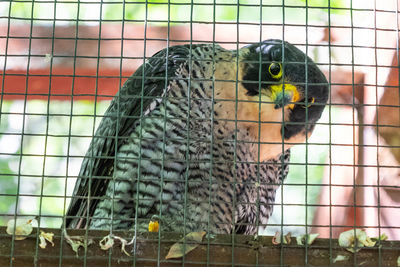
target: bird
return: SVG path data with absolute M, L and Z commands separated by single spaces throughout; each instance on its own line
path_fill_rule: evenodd
M 170 46 L 145 59 L 143 63 L 124 84 L 109 105 L 93 137 L 80 169 L 65 220 L 66 228 L 110 229 L 114 230 L 133 229 L 146 231 L 153 215 L 159 219 L 160 231 L 189 232 L 204 230 L 212 234 L 239 234 L 256 235 L 261 227 L 265 227 L 273 210 L 276 192 L 289 173 L 290 147 L 305 142 L 311 135 L 326 105 L 329 94 L 329 86 L 326 77 L 315 62 L 297 47 L 285 41 L 274 38 L 247 45 L 235 50 L 228 50 L 215 43 Z

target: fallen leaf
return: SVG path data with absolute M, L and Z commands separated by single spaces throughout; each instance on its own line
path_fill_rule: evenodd
M 126 251 L 125 247 L 128 245 L 130 245 L 133 243 L 134 239 L 130 242 L 118 236 L 112 235 L 111 234 L 106 236 L 103 239 L 99 241 L 99 245 L 102 250 L 107 250 L 114 246 L 114 239 L 119 240 L 121 243 L 121 251 L 125 253 L 128 256 L 132 256 Z
M 18 219 L 14 220 L 8 220 L 6 232 L 10 235 L 15 235 L 15 240 L 22 240 L 26 239 L 28 235 L 32 233 L 33 228 L 32 223 L 37 223 L 37 219 Z
M 40 244 L 39 242 L 39 247 L 43 248 L 42 249 L 46 248 L 47 244 L 45 238 L 41 236 L 39 236 Z
M 92 244 L 93 244 L 93 240 L 91 239 L 87 239 L 83 236 L 69 236 L 64 228 L 64 237 L 67 243 L 71 246 L 72 250 L 76 253 L 77 258 L 78 256 L 78 251 L 80 247 L 86 248 Z
M 99 245 L 102 250 L 107 250 L 112 247 L 114 243 L 114 239 L 110 236 L 112 235 L 108 235 L 103 238 L 103 239 L 99 241 Z
M 128 245 L 129 245 L 133 243 L 132 241 L 128 243 L 128 241 L 120 237 L 116 236 L 114 236 L 114 238 L 119 240 L 121 243 L 121 251 L 125 253 L 128 256 L 132 256 L 126 251 L 125 247 Z
M 291 232 L 288 232 L 284 237 L 284 244 L 290 244 L 291 242 Z
M 165 259 L 178 258 L 179 258 L 185 255 L 196 248 L 196 247 L 200 245 L 200 242 L 202 242 L 203 238 L 206 233 L 205 231 L 200 231 L 202 232 L 192 232 L 188 234 L 178 242 L 172 245 Z
M 298 236 L 296 238 L 297 245 L 304 245 L 304 242 L 307 242 L 308 245 L 311 245 L 319 235 L 319 233 L 316 233 L 312 234 L 306 234 Z
M 379 236 L 379 240 L 384 241 L 388 239 L 388 236 L 384 233 L 383 233 Z
M 400 267 L 400 255 L 397 259 L 397 266 Z
M 70 238 L 66 238 L 67 243 L 71 246 L 72 250 L 76 253 L 76 256 L 78 256 L 78 251 L 81 246 L 84 247 L 85 247 L 85 245 L 83 241 L 84 240 L 83 236 L 81 239 L 79 239 L 76 237 Z
M 371 238 L 372 240 L 376 242 L 379 241 L 384 241 L 388 239 L 388 236 L 384 233 L 383 233 L 378 237 Z
M 281 233 L 278 231 L 277 231 L 272 239 L 272 244 L 276 245 L 281 244 L 282 240 L 281 239 Z M 287 234 L 283 236 L 283 244 L 290 244 L 291 242 L 291 234 L 289 231 Z
M 272 240 L 272 244 L 277 245 L 279 245 L 281 242 L 281 234 L 278 230 L 273 237 Z
M 52 244 L 52 246 L 54 246 L 53 239 L 54 233 L 51 232 L 47 233 L 43 231 L 42 230 L 39 236 L 40 242 L 39 246 L 43 249 L 46 248 L 47 244 L 46 240 Z
M 349 256 L 341 255 L 337 255 L 335 259 L 334 258 L 333 263 L 335 263 L 341 261 L 347 261 L 349 258 Z
M 361 229 L 353 229 L 343 232 L 339 235 L 339 245 L 349 251 L 353 253 L 358 252 L 361 248 L 365 246 L 368 247 L 372 247 L 374 246 L 376 242 L 372 241 L 370 237 L 368 237 L 365 231 Z

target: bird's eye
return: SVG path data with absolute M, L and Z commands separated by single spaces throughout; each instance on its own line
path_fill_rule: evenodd
M 282 65 L 279 63 L 274 62 L 270 64 L 269 68 L 269 72 L 272 77 L 272 78 L 276 79 L 280 79 L 282 75 Z
M 313 97 L 308 99 L 308 104 L 303 105 L 303 108 L 308 108 L 315 102 L 315 98 Z

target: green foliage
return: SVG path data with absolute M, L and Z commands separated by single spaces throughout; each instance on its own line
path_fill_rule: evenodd
M 312 7 L 316 7 L 325 12 L 329 12 L 332 14 L 343 14 L 345 13 L 344 8 L 350 8 L 346 6 L 346 2 L 343 0 L 299 0 L 297 1 L 303 2 L 305 6 Z
M 336 14 L 345 14 L 346 0 L 284 0 L 270 0 L 266 1 L 254 0 L 242 0 L 238 1 L 226 0 L 130 0 L 123 1 L 119 0 L 105 0 L 101 2 L 91 1 L 80 2 L 75 0 L 66 2 L 14 1 L 10 2 L 8 6 L 4 5 L 0 6 L 0 12 L 7 16 L 10 7 L 12 17 L 19 18 L 47 19 L 50 24 L 53 18 L 60 20 L 64 19 L 73 24 L 78 17 L 82 21 L 88 20 L 119 21 L 124 20 L 143 24 L 146 20 L 149 24 L 165 26 L 169 25 L 186 24 L 190 22 L 203 22 L 208 23 L 219 22 L 286 23 L 296 23 L 305 24 L 307 19 L 305 10 L 307 6 L 308 20 L 321 21 L 327 20 L 323 13 L 335 15 Z M 286 16 L 283 22 L 283 15 Z
M 15 205 L 17 192 L 17 185 L 15 180 L 12 175 L 12 171 L 9 167 L 6 161 L 0 158 L 0 188 L 1 186 L 0 195 L 0 213 L 8 212 L 13 215 L 15 209 Z M 7 222 L 0 217 L 0 225 L 5 225 Z
M 19 215 L 25 214 L 41 216 L 41 226 L 46 227 L 59 227 L 64 210 L 65 194 L 70 195 L 73 189 L 75 178 L 78 173 L 82 157 L 85 153 L 95 126 L 99 123 L 100 119 L 94 120 L 93 114 L 103 114 L 108 104 L 107 102 L 95 103 L 88 101 L 75 101 L 71 107 L 71 102 L 63 101 L 53 101 L 49 102 L 36 100 L 27 102 L 19 101 L 4 101 L 1 110 L 0 133 L 0 145 L 7 144 L 7 148 L 2 150 L 0 157 L 0 214 L 9 216 L 0 217 L 0 225 L 5 225 L 6 221 L 17 211 Z M 61 216 L 55 219 L 45 216 Z M 18 206 L 16 210 L 17 200 L 18 195 Z
M 11 8 L 10 13 L 11 17 L 17 17 L 26 18 L 30 18 L 32 13 L 32 3 L 19 1 L 18 0 L 16 1 L 12 1 L 10 2 L 11 6 L 10 8 Z
M 182 0 L 178 1 L 158 0 L 152 0 L 126 1 L 125 5 L 121 4 L 119 0 L 112 0 L 113 4 L 108 4 L 104 5 L 105 12 L 104 13 L 103 19 L 108 20 L 120 20 L 123 14 L 124 20 L 141 21 L 146 20 L 156 24 L 165 24 L 169 21 L 173 24 L 184 22 L 195 21 L 212 22 L 214 19 L 213 2 Z M 229 5 L 215 5 L 215 21 L 236 21 L 237 7 L 232 1 L 226 0 L 219 0 L 217 4 L 231 4 Z

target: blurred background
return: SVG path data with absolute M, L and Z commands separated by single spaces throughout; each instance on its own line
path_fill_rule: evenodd
M 40 227 L 57 227 L 61 226 L 81 163 L 95 129 L 114 94 L 127 78 L 150 56 L 164 47 L 178 44 L 215 42 L 228 49 L 236 49 L 250 43 L 272 38 L 284 39 L 294 44 L 309 55 L 324 71 L 331 85 L 331 99 L 312 136 L 305 145 L 293 147 L 289 177 L 279 191 L 274 213 L 268 228 L 259 233 L 273 235 L 275 231 L 290 232 L 295 235 L 317 231 L 323 237 L 337 237 L 341 231 L 357 226 L 375 235 L 383 231 L 392 239 L 400 239 L 400 234 L 396 220 L 400 213 L 398 157 L 399 138 L 398 53 L 398 0 L 379 1 L 367 0 L 271 0 L 267 1 L 249 0 L 188 1 L 184 0 L 124 1 L 38 1 L 0 1 L 0 70 L 1 74 L 0 127 L 0 226 L 16 215 L 40 216 Z

